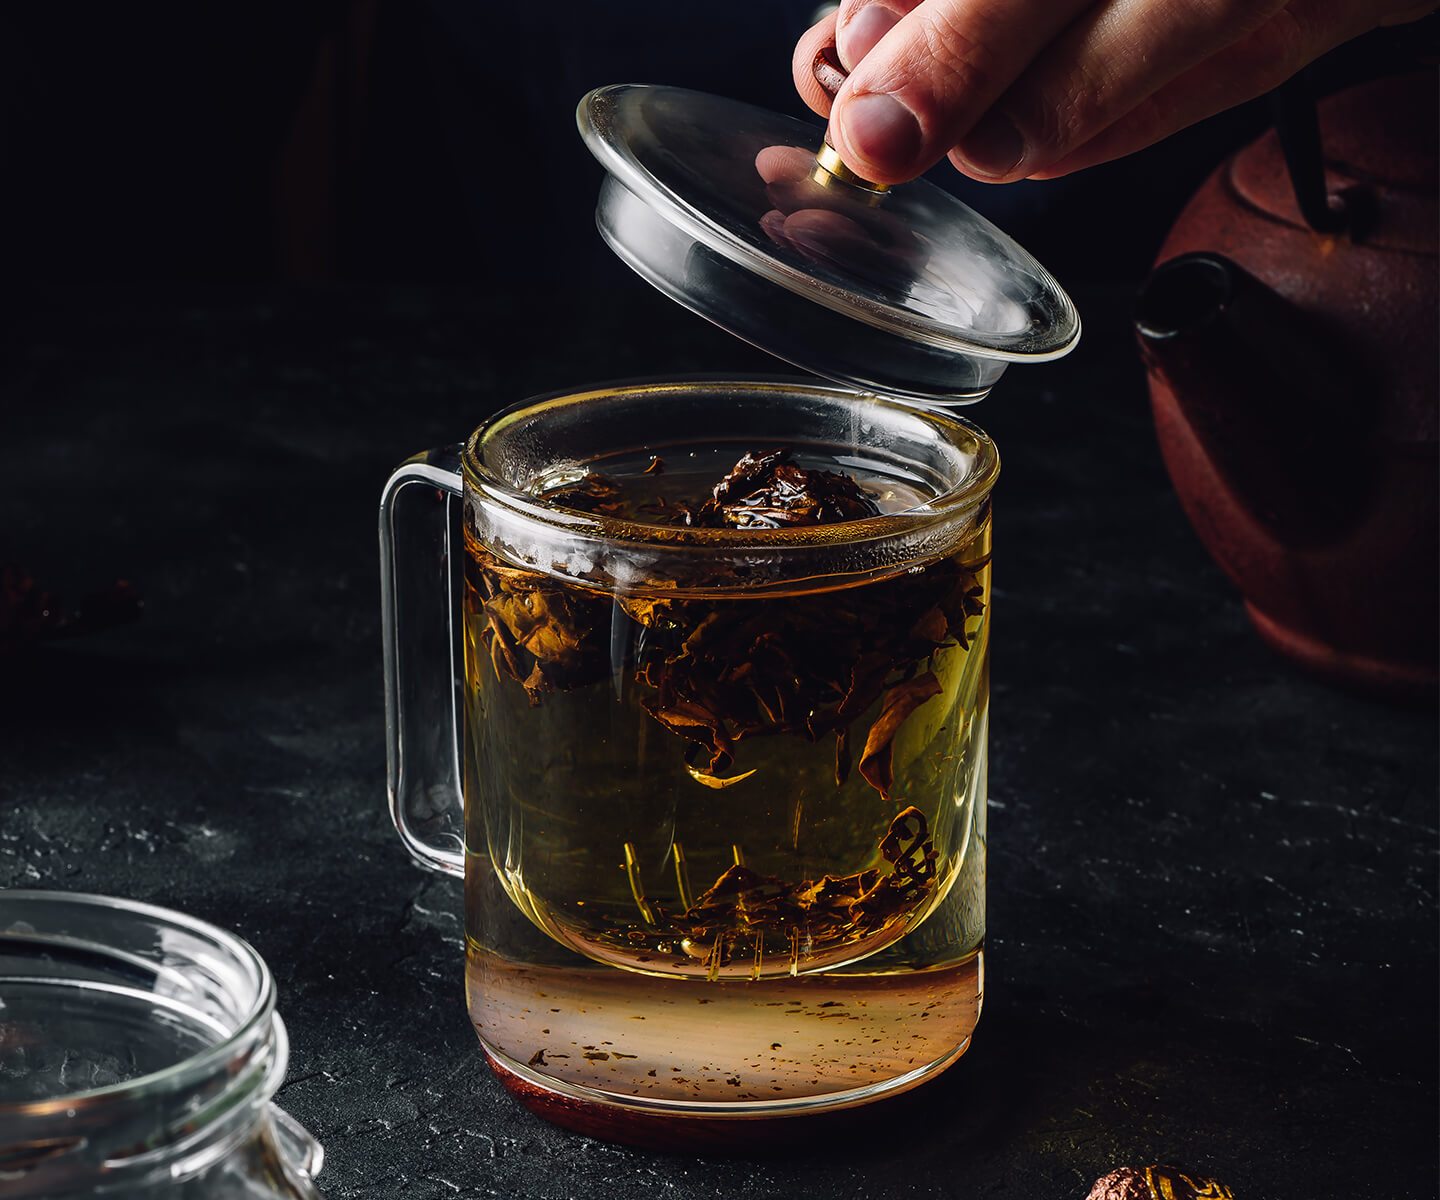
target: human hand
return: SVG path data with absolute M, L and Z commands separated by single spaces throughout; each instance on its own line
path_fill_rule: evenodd
M 797 88 L 809 107 L 830 119 L 829 139 L 847 166 L 865 179 L 888 185 L 912 179 L 946 156 L 963 173 L 987 182 L 1051 178 L 1131 153 L 1206 117 L 1269 91 L 1326 51 L 1381 25 L 1417 19 L 1436 7 L 1433 0 L 1169 0 L 843 0 L 838 11 L 801 36 L 792 65 Z M 833 100 L 812 73 L 818 52 L 833 43 L 850 75 Z

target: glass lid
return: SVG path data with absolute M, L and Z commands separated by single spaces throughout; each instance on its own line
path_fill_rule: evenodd
M 593 91 L 578 106 L 577 121 L 587 145 L 607 172 L 597 208 L 599 231 L 624 261 L 663 292 L 729 331 L 810 372 L 867 391 L 930 402 L 963 403 L 983 397 L 1009 362 L 1045 361 L 1066 354 L 1079 341 L 1080 323 L 1073 304 L 1047 271 L 1012 239 L 944 190 L 922 179 L 885 190 L 849 175 L 810 124 L 743 103 L 686 89 L 616 84 Z

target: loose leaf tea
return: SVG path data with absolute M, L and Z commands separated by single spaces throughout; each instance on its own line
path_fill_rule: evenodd
M 879 515 L 879 506 L 850 478 L 839 473 L 798 467 L 788 450 L 782 449 L 766 454 L 746 454 L 713 490 L 712 496 L 699 510 L 694 523 L 705 527 L 768 528 L 815 525 L 862 519 Z
M 756 929 L 793 931 L 797 943 L 801 929 L 812 939 L 824 942 L 843 936 L 868 935 L 884 928 L 925 898 L 935 882 L 937 855 L 928 837 L 929 825 L 920 810 L 909 806 L 896 817 L 879 846 L 880 855 L 891 868 L 888 874 L 875 867 L 841 879 L 829 876 L 795 886 L 778 877 L 762 875 L 739 863 L 729 869 L 680 916 L 668 924 L 689 945 L 709 945 L 708 965 L 712 979 L 729 962 L 737 936 Z M 653 925 L 667 924 L 662 908 L 648 905 Z
M 736 743 L 750 737 L 789 734 L 813 741 L 835 735 L 837 787 L 849 776 L 850 725 L 884 694 L 885 702 L 864 743 L 859 771 L 887 800 L 893 783 L 889 751 L 903 720 L 941 689 L 933 673 L 917 674 L 927 657 L 947 642 L 969 645 L 965 621 L 984 612 L 977 572 L 944 560 L 839 607 L 825 595 L 795 597 L 782 607 L 755 608 L 729 601 L 617 597 L 628 617 L 655 634 L 634 672 L 650 691 L 642 703 L 657 722 L 691 744 L 685 761 L 698 775 L 718 776 L 733 763 Z M 802 468 L 786 449 L 745 455 L 700 504 L 693 506 L 663 497 L 637 500 L 621 483 L 596 473 L 544 493 L 546 501 L 587 514 L 691 527 L 780 528 L 816 525 L 877 516 L 880 508 L 853 479 L 835 472 Z M 569 689 L 603 678 L 610 668 L 609 601 L 544 573 L 510 566 L 482 549 L 478 554 L 488 624 L 482 637 L 497 671 L 521 683 L 534 705 L 551 689 Z M 647 474 L 659 474 L 664 465 L 656 458 Z
M 737 844 L 728 863 L 717 854 L 729 844 L 690 845 L 692 865 L 678 831 L 647 847 L 651 824 L 627 825 L 606 777 L 576 773 L 549 802 L 525 800 L 527 816 L 498 834 L 516 873 L 506 878 L 519 905 L 565 943 L 649 970 L 697 971 L 711 979 L 811 969 L 892 941 L 941 894 L 937 821 L 958 797 L 927 783 L 914 803 L 905 793 L 919 778 L 955 777 L 937 762 L 916 775 L 916 753 L 933 743 L 936 756 L 959 744 L 942 726 L 966 719 L 953 662 L 962 664 L 984 606 L 986 555 L 955 553 L 854 586 L 758 598 L 741 585 L 700 596 L 649 579 L 642 596 L 506 562 L 470 538 L 466 619 L 474 660 L 488 664 L 499 686 L 524 689 L 521 709 L 584 694 L 592 705 L 621 694 L 703 788 L 723 791 L 751 779 L 762 761 L 744 747 L 765 738 L 834 745 L 817 764 L 807 751 L 803 775 L 773 774 L 761 783 L 785 821 L 764 836 L 753 826 L 736 828 L 766 857 L 767 868 L 747 865 Z M 872 519 L 883 513 L 875 495 L 845 473 L 805 467 L 784 448 L 746 454 L 705 493 L 657 459 L 619 479 L 592 472 L 540 493 L 547 503 L 601 518 L 664 528 L 777 530 Z M 627 918 L 603 873 L 559 913 L 544 883 L 590 852 L 568 838 L 573 815 L 589 804 L 613 814 L 623 841 Z M 640 866 L 658 857 L 674 864 L 675 886 L 648 891 Z M 896 749 L 903 730 L 916 719 L 929 731 L 906 752 L 909 774 L 897 771 Z M 695 820 L 696 806 L 725 801 L 676 796 Z M 692 891 L 690 869 L 703 870 L 712 883 Z M 569 760 L 590 762 L 590 750 L 576 746 Z M 641 810 L 665 808 L 658 792 Z M 822 779 L 833 762 L 833 791 Z

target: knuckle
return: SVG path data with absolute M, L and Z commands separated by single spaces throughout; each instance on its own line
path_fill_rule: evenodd
M 1009 95 L 1000 103 L 1024 133 L 1031 159 L 1057 157 L 1085 140 L 1112 121 L 1115 98 L 1114 80 L 1107 71 L 1083 64 L 1072 64 L 1046 86 L 1035 92 Z
M 1166 20 L 1189 34 L 1196 44 L 1208 45 L 1214 50 L 1248 35 L 1272 19 L 1275 14 L 1286 6 L 1286 0 L 1170 0 Z
M 1312 55 L 1310 48 L 1314 41 L 1314 32 L 1296 5 L 1287 5 L 1260 28 L 1254 35 L 1259 43 L 1258 54 L 1286 78 L 1307 63 Z
M 1234 36 L 1241 35 L 1265 20 L 1268 12 L 1274 8 L 1274 4 L 1258 3 L 1254 0 L 1191 0 L 1190 6 L 1194 11 L 1194 18 L 1216 29 L 1233 31 Z
M 1036 139 L 1037 147 L 1052 153 L 1060 153 L 1085 140 L 1096 130 L 1110 122 L 1113 106 L 1114 81 L 1107 72 L 1076 69 L 1064 83 L 1055 102 L 1041 106 L 1039 135 Z
M 926 141 L 938 155 L 944 146 L 952 145 L 1003 88 L 988 58 L 982 29 L 977 26 L 972 13 L 967 21 L 961 5 L 943 4 L 923 5 L 911 15 L 916 19 L 904 44 L 885 66 L 883 79 L 866 82 L 866 90 L 887 90 L 901 96 L 920 121 Z
M 961 24 L 959 12 L 950 6 L 941 5 L 926 11 L 926 18 L 921 26 L 922 36 L 916 51 L 933 67 L 938 67 L 950 84 L 950 89 L 983 90 L 988 82 L 981 39 Z

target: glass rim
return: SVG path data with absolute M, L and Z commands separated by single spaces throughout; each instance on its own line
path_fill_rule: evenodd
M 541 394 L 502 409 L 476 428 L 463 445 L 462 472 L 468 488 L 517 516 L 564 532 L 613 544 L 644 546 L 647 551 L 713 549 L 732 551 L 748 548 L 784 554 L 784 550 L 859 544 L 942 526 L 964 518 L 987 499 L 999 474 L 1000 460 L 995 442 L 975 424 L 948 411 L 894 400 L 835 384 L 804 378 L 721 374 L 629 379 Z M 702 528 L 662 525 L 590 514 L 543 503 L 542 497 L 513 486 L 486 467 L 482 457 L 485 444 L 511 427 L 546 410 L 647 393 L 699 394 L 723 390 L 734 392 L 800 394 L 877 407 L 896 416 L 924 422 L 950 446 L 972 441 L 977 450 L 974 466 L 959 483 L 927 500 L 925 505 L 859 519 L 806 526 L 775 528 Z
M 12 901 L 56 907 L 71 905 L 124 913 L 177 926 L 223 952 L 251 978 L 255 993 L 238 1017 L 234 1028 L 214 1043 L 163 1068 L 113 1084 L 66 1093 L 37 1100 L 0 1101 L 0 1118 L 20 1118 L 50 1115 L 66 1110 L 132 1100 L 168 1091 L 229 1070 L 228 1064 L 238 1057 L 249 1057 L 250 1046 L 270 1038 L 285 1039 L 275 1011 L 276 989 L 272 973 L 260 954 L 245 940 L 216 925 L 163 906 L 100 894 L 41 889 L 13 889 L 0 893 L 0 912 Z M 128 952 L 104 944 L 71 937 L 71 941 L 91 945 L 110 959 L 122 959 Z M 230 1086 L 244 1085 L 253 1072 L 239 1070 L 233 1073 Z M 31 943 L 42 945 L 63 935 L 37 935 Z M 0 929 L 0 945 L 13 934 L 9 926 Z M 268 1038 L 257 1037 L 265 1026 L 271 1026 Z M 263 1074 L 272 1077 L 274 1063 Z

